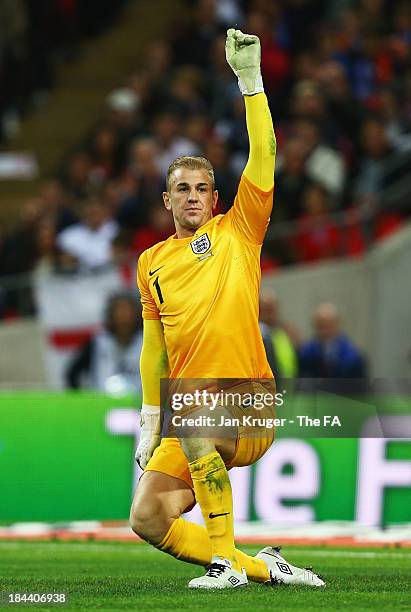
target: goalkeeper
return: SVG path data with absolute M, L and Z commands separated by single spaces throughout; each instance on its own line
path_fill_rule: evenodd
M 251 580 L 271 584 L 285 583 L 324 586 L 324 581 L 310 570 L 297 568 L 286 562 L 277 549 L 268 547 L 252 558 L 234 547 L 232 492 L 227 470 L 234 466 L 250 465 L 265 453 L 273 441 L 273 431 L 262 427 L 250 438 L 239 426 L 235 437 L 203 438 L 182 437 L 160 439 L 160 378 L 175 379 L 184 385 L 183 379 L 271 379 L 274 387 L 273 376 L 268 364 L 258 324 L 258 303 L 260 279 L 260 253 L 272 208 L 276 142 L 260 70 L 260 43 L 257 37 L 230 28 L 227 34 L 226 57 L 238 80 L 245 102 L 250 151 L 233 206 L 225 215 L 212 216 L 219 196 L 214 184 L 213 170 L 209 161 L 200 157 L 182 157 L 175 160 L 169 167 L 163 199 L 165 206 L 173 215 L 176 231 L 174 235 L 144 252 L 138 261 L 138 283 L 143 307 L 144 337 L 140 366 L 143 391 L 140 442 L 135 456 L 144 471 L 137 488 L 131 511 L 131 526 L 136 533 L 159 549 L 179 559 L 207 567 L 205 575 L 190 581 L 189 588 L 220 589 L 244 586 Z M 187 522 L 180 516 L 199 503 L 206 527 Z

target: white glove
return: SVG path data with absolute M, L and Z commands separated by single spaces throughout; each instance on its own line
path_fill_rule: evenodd
M 141 426 L 139 443 L 135 455 L 135 459 L 140 468 L 144 470 L 154 451 L 160 443 L 160 407 L 146 404 L 143 404 L 140 416 L 140 426 Z
M 227 31 L 226 46 L 226 58 L 228 63 L 237 77 L 240 90 L 243 95 L 252 95 L 263 92 L 264 90 L 260 66 L 261 60 L 261 48 L 258 36 L 245 34 L 238 30 L 230 29 Z

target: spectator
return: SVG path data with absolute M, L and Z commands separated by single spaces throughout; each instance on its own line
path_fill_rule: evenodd
M 228 27 L 231 27 L 233 23 L 239 25 L 243 20 L 243 16 L 240 4 L 237 0 L 219 0 L 216 5 L 216 9 L 218 21 L 224 24 Z
M 184 21 L 180 20 L 173 29 L 175 33 L 173 43 L 174 55 L 177 65 L 187 64 L 187 58 L 190 58 L 190 63 L 201 67 L 202 69 L 207 70 L 209 65 L 210 52 L 213 42 L 220 32 L 226 31 L 225 25 L 219 21 L 219 16 L 216 9 L 217 5 L 217 0 L 197 0 L 193 15 Z
M 70 364 L 66 374 L 66 386 L 73 389 L 86 388 L 94 389 L 104 393 L 114 393 L 141 392 L 141 386 L 138 366 L 142 345 L 142 324 L 141 307 L 139 301 L 130 293 L 121 292 L 115 294 L 109 299 L 106 310 L 104 329 L 91 338 L 79 351 Z
M 146 64 L 144 69 L 136 70 L 129 75 L 126 81 L 126 88 L 131 90 L 138 100 L 138 111 L 136 119 L 134 123 L 138 125 L 141 129 L 142 134 L 144 131 L 144 125 L 148 119 L 152 119 L 153 114 L 158 112 L 157 104 L 160 103 L 152 81 L 152 75 L 147 68 Z M 160 97 L 162 102 L 163 97 Z
M 290 63 L 288 54 L 286 50 L 282 49 L 277 40 L 275 31 L 273 27 L 276 14 L 272 15 L 270 10 L 253 11 L 247 16 L 246 31 L 251 32 L 259 36 L 262 45 L 261 58 L 261 67 L 263 76 L 269 92 L 273 94 L 273 103 L 276 107 L 275 94 L 281 95 L 282 89 L 290 75 Z
M 169 93 L 170 99 L 170 104 L 180 116 L 185 116 L 193 114 L 200 114 L 206 112 L 203 90 L 204 86 L 202 72 L 193 67 L 186 66 L 178 69 L 170 85 L 170 89 Z
M 298 51 L 302 48 L 309 48 L 317 38 L 316 26 L 323 22 L 326 12 L 329 8 L 330 0 L 292 0 L 284 3 L 284 17 L 290 41 L 293 49 Z M 340 6 L 344 0 L 336 0 Z M 278 5 L 278 3 L 274 3 L 270 1 L 271 5 Z M 326 25 L 330 27 L 330 22 Z
M 169 41 L 162 38 L 151 41 L 148 47 L 145 67 L 149 74 L 151 82 L 155 87 L 159 87 L 161 83 L 163 84 L 161 87 L 161 91 L 165 91 L 163 87 L 169 84 L 168 79 L 172 66 L 172 50 Z
M 61 232 L 57 238 L 57 243 L 63 252 L 67 253 L 77 258 L 80 267 L 87 268 L 93 268 L 105 265 L 112 261 L 111 245 L 118 232 L 118 225 L 110 216 L 110 212 L 106 204 L 101 198 L 95 196 L 89 198 L 84 205 L 81 222 L 71 226 Z
M 122 178 L 119 188 L 122 193 L 116 208 L 116 218 L 120 225 L 125 228 L 134 230 L 147 224 L 150 204 L 159 199 L 164 186 L 164 177 L 160 174 L 158 159 L 158 146 L 153 138 L 141 137 L 132 143 L 129 155 L 129 163 L 125 173 Z
M 165 240 L 176 232 L 175 230 L 171 214 L 167 211 L 162 202 L 158 201 L 150 207 L 148 215 L 148 223 L 137 230 L 133 238 L 132 247 L 133 256 L 139 255 L 146 249 L 161 241 Z
M 411 162 L 411 152 L 396 152 L 389 143 L 385 127 L 381 119 L 374 117 L 366 120 L 363 124 L 361 134 L 363 151 L 364 155 L 360 163 L 358 174 L 355 181 L 354 196 L 357 203 L 361 202 L 363 206 L 372 211 L 379 205 L 389 208 L 409 213 L 411 209 L 410 202 L 410 188 L 402 188 L 391 194 L 390 187 L 403 181 L 408 185 L 409 166 Z
M 26 200 L 20 210 L 19 215 L 19 219 L 17 225 L 4 241 L 3 268 L 4 274 L 8 275 L 25 273 L 30 271 L 35 261 L 35 241 L 34 236 L 39 222 L 43 214 L 43 203 L 41 199 L 37 197 Z
M 57 266 L 58 254 L 56 239 L 57 235 L 56 224 L 53 217 L 44 217 L 39 223 L 35 233 L 35 253 L 36 263 L 33 272 L 38 277 L 41 275 L 50 273 Z
M 407 152 L 411 150 L 411 121 L 401 111 L 400 105 L 398 100 L 394 93 L 391 89 L 385 89 L 380 92 L 381 115 L 385 124 L 385 131 L 387 135 L 387 139 L 392 147 L 400 151 Z
M 119 134 L 116 128 L 112 125 L 106 123 L 102 123 L 96 127 L 90 139 L 89 152 L 92 160 L 91 177 L 93 184 L 98 185 L 104 184 L 107 180 L 115 176 L 119 173 L 119 169 L 124 165 L 123 155 Z
M 206 146 L 211 137 L 211 129 L 210 122 L 207 116 L 203 114 L 192 114 L 187 119 L 185 126 L 184 133 L 185 137 L 196 145 L 197 145 L 200 151 Z
M 354 98 L 350 89 L 346 74 L 342 66 L 337 61 L 331 60 L 321 65 L 317 68 L 317 77 L 326 98 L 329 112 L 337 129 L 336 138 L 336 144 L 345 154 L 346 159 L 353 163 L 354 153 L 359 144 L 359 135 L 361 124 L 365 115 L 365 110 Z
M 79 221 L 78 217 L 70 206 L 69 200 L 61 182 L 56 179 L 48 179 L 40 186 L 40 196 L 42 203 L 43 215 L 54 223 L 57 233 Z
M 279 309 L 277 295 L 273 291 L 263 290 L 260 295 L 260 327 L 266 351 L 268 361 L 273 372 L 276 377 L 289 378 L 296 378 L 298 371 L 298 363 L 297 354 L 293 344 L 297 342 L 298 335 L 296 330 L 281 320 L 279 316 Z
M 159 150 L 154 138 L 142 137 L 133 142 L 130 149 L 128 172 L 139 180 L 146 180 L 155 183 L 157 188 L 159 185 L 161 174 L 158 161 Z
M 306 161 L 305 168 L 308 175 L 311 180 L 320 184 L 332 194 L 336 197 L 341 195 L 344 187 L 345 175 L 345 166 L 343 157 L 340 153 L 323 143 L 321 137 L 320 126 L 314 121 L 306 119 L 302 119 L 295 122 L 293 131 L 295 136 L 301 139 L 306 148 Z
M 275 176 L 275 207 L 285 220 L 295 220 L 303 212 L 302 197 L 306 188 L 311 182 L 305 168 L 306 148 L 302 140 L 298 138 L 290 138 L 285 144 L 282 153 L 278 161 L 278 169 Z
M 314 338 L 302 344 L 299 350 L 300 378 L 321 378 L 342 379 L 365 378 L 366 374 L 366 367 L 364 359 L 359 350 L 353 343 L 341 330 L 340 317 L 337 309 L 332 303 L 322 303 L 315 309 L 313 317 Z
M 62 181 L 65 189 L 70 196 L 75 199 L 83 199 L 88 196 L 92 186 L 91 178 L 92 166 L 92 159 L 89 153 L 84 150 L 80 150 L 71 154 L 64 168 Z
M 321 123 L 324 130 L 324 123 L 328 121 L 328 117 L 326 99 L 320 89 L 316 81 L 307 80 L 297 82 L 292 91 L 291 103 L 292 115 L 297 119 L 306 119 L 318 124 Z
M 293 76 L 297 81 L 314 81 L 317 77 L 317 73 L 321 65 L 317 56 L 313 52 L 308 50 L 300 51 L 294 58 L 293 65 Z
M 200 149 L 191 141 L 178 135 L 181 131 L 181 122 L 178 115 L 174 112 L 166 111 L 157 116 L 154 121 L 153 130 L 155 139 L 158 149 L 158 166 L 162 175 L 165 175 L 171 162 L 179 156 L 188 155 L 197 155 Z
M 31 198 L 25 201 L 20 211 L 17 225 L 4 240 L 2 256 L 2 274 L 6 276 L 30 274 L 35 267 L 38 256 L 35 237 L 43 212 L 43 205 L 40 198 Z M 3 316 L 11 319 L 20 316 L 33 316 L 34 309 L 33 298 L 31 288 L 26 281 L 20 289 L 17 285 L 3 291 L 1 298 L 2 304 Z
M 302 200 L 304 213 L 297 221 L 297 232 L 292 241 L 297 260 L 301 260 L 305 262 L 312 262 L 335 257 L 342 253 L 343 240 L 342 231 L 333 221 L 330 215 L 330 207 L 328 194 L 321 185 L 313 184 L 305 189 Z
M 382 66 L 386 65 L 387 58 L 381 45 L 381 34 L 372 29 L 369 24 L 365 22 L 365 14 L 353 8 L 349 8 L 341 14 L 339 27 L 341 39 L 341 44 L 334 58 L 342 64 L 347 75 L 354 98 L 368 104 L 372 99 L 384 71 L 381 71 Z M 384 19 L 376 17 L 380 24 L 384 24 Z M 375 12 L 372 19 L 375 25 Z
M 216 133 L 218 137 L 224 139 L 229 145 L 231 152 L 230 167 L 235 176 L 239 177 L 247 160 L 248 154 L 248 140 L 244 130 L 245 112 L 244 104 L 242 98 L 238 95 L 233 99 L 230 111 L 230 118 L 225 121 L 221 121 L 216 127 Z
M 218 189 L 219 196 L 218 201 L 218 213 L 224 213 L 230 208 L 234 201 L 236 190 L 237 178 L 230 168 L 229 161 L 229 154 L 227 146 L 222 139 L 215 138 L 207 140 L 205 147 L 205 156 L 211 163 L 214 170 L 215 182 Z
M 109 110 L 109 114 L 108 118 L 109 122 L 117 131 L 121 142 L 126 143 L 132 138 L 136 136 L 138 131 L 142 129 L 141 122 L 141 118 L 139 112 L 141 101 L 136 92 L 130 87 L 113 90 L 106 99 L 107 106 Z

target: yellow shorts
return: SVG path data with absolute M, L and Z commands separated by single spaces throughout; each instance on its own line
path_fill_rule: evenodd
M 157 447 L 147 465 L 146 470 L 157 471 L 180 479 L 187 483 L 190 488 L 194 488 L 188 466 L 188 460 L 177 438 L 163 438 L 160 445 Z M 274 429 L 272 433 L 271 437 L 238 437 L 234 457 L 226 465 L 227 469 L 237 467 L 250 465 L 262 457 L 274 441 Z M 269 431 L 266 435 L 270 436 Z

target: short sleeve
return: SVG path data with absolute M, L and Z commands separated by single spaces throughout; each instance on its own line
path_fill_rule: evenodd
M 241 178 L 236 197 L 233 206 L 226 214 L 222 223 L 227 226 L 227 229 L 249 243 L 261 245 L 263 242 L 270 218 L 273 202 L 273 189 L 267 192 L 263 191 L 255 185 L 243 174 Z
M 160 315 L 157 306 L 150 292 L 147 280 L 148 278 L 148 262 L 147 251 L 144 251 L 139 258 L 137 268 L 137 284 L 139 289 L 142 308 L 142 318 L 148 320 L 160 320 Z

